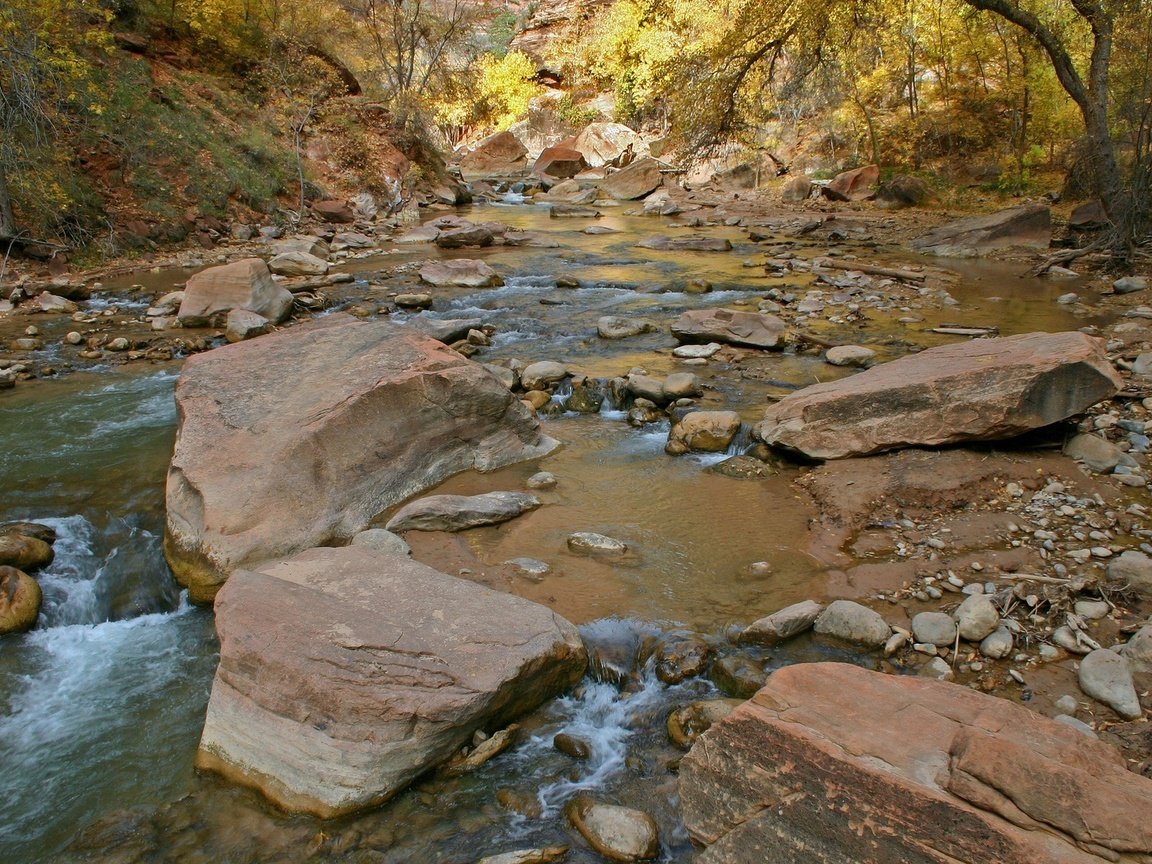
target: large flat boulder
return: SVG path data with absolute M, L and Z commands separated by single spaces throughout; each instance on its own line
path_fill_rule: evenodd
M 283 809 L 330 817 L 380 804 L 423 772 L 455 755 L 479 728 L 491 732 L 575 684 L 583 674 L 587 655 L 574 626 L 543 606 L 441 573 L 407 558 L 357 546 L 312 549 L 255 570 L 238 570 L 217 596 L 215 610 L 221 649 L 196 764 L 257 789 Z
M 765 443 L 818 459 L 846 458 L 911 446 L 934 446 L 974 440 L 995 440 L 1011 437 L 1069 418 L 1117 392 L 1123 384 L 1104 354 L 1104 341 L 1075 331 L 1051 334 L 1038 333 L 972 341 L 934 348 L 884 364 L 848 378 L 803 388 L 769 407 L 753 434 Z
M 208 268 L 188 278 L 177 316 L 182 325 L 191 327 L 207 326 L 233 309 L 242 309 L 253 312 L 275 323 L 282 323 L 291 313 L 294 298 L 290 292 L 275 282 L 266 263 L 260 258 L 247 258 L 229 264 Z
M 787 327 L 784 321 L 772 315 L 718 308 L 685 311 L 671 326 L 671 331 L 680 343 L 700 344 L 721 343 L 753 348 L 778 349 L 784 346 Z
M 437 287 L 496 287 L 505 284 L 501 276 L 483 261 L 472 259 L 448 259 L 450 260 L 430 261 L 421 267 L 419 274 L 420 280 Z
M 950 257 L 974 257 L 991 250 L 1019 246 L 1042 249 L 1047 248 L 1051 241 L 1051 215 L 1048 206 L 1037 204 L 1027 204 L 986 215 L 971 217 L 951 222 L 929 231 L 910 242 L 911 248 L 926 254 Z
M 527 168 L 528 151 L 518 138 L 510 132 L 504 131 L 485 138 L 459 160 L 461 175 L 466 182 L 494 177 L 524 174 Z
M 909 676 L 890 676 L 843 664 L 820 663 L 789 666 L 774 673 L 764 688 L 701 736 L 680 764 L 680 796 L 685 824 L 692 838 L 708 848 L 695 859 L 700 864 L 758 864 L 765 861 L 801 861 L 817 864 L 855 862 L 1044 864 L 1083 864 L 1136 859 L 1152 852 L 1152 781 L 1128 771 L 1117 749 L 1015 704 L 953 684 Z
M 548 452 L 556 443 L 540 433 L 537 419 L 492 374 L 431 338 L 386 322 L 363 322 L 342 314 L 189 358 L 175 390 L 180 424 L 167 482 L 165 551 L 171 568 L 196 602 L 208 601 L 232 571 L 355 535 L 383 510 L 465 469 L 489 470 Z
M 643 158 L 608 176 L 600 185 L 601 191 L 608 196 L 617 200 L 633 200 L 645 197 L 662 185 L 663 176 L 660 172 L 664 165 L 652 158 Z

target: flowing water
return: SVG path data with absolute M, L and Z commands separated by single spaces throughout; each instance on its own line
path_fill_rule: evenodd
M 0 519 L 41 521 L 57 528 L 56 561 L 39 576 L 46 600 L 38 629 L 0 640 L 0 861 L 283 861 L 464 862 L 511 849 L 573 841 L 560 810 L 580 791 L 652 812 L 660 823 L 664 861 L 689 861 L 692 852 L 676 816 L 674 763 L 681 754 L 668 743 L 663 721 L 671 707 L 717 693 L 705 678 L 670 687 L 655 680 L 644 650 L 658 635 L 683 626 L 704 635 L 720 655 L 734 652 L 728 630 L 799 599 L 825 596 L 824 568 L 803 545 L 808 513 L 790 485 L 797 467 L 754 481 L 726 478 L 709 470 L 721 457 L 666 457 L 666 423 L 633 430 L 611 405 L 597 415 L 556 415 L 543 421 L 563 446 L 545 459 L 486 475 L 460 474 L 437 490 L 464 493 L 521 488 L 529 474 L 544 468 L 560 479 L 540 510 L 502 526 L 471 531 L 462 541 L 482 563 L 527 556 L 550 562 L 551 573 L 513 586 L 579 624 L 587 642 L 617 657 L 641 659 L 624 689 L 593 681 L 526 718 L 518 746 L 471 776 L 455 780 L 427 779 L 377 812 L 330 822 L 278 814 L 252 794 L 191 770 L 218 650 L 209 611 L 186 605 L 160 554 L 164 477 L 176 423 L 172 394 L 178 366 L 98 371 L 18 389 L 0 398 Z M 546 211 L 530 205 L 479 209 L 472 218 L 500 220 L 554 238 L 557 248 L 502 248 L 449 254 L 488 259 L 507 279 L 502 289 L 436 291 L 436 309 L 420 317 L 484 319 L 498 328 L 494 343 L 478 359 L 561 359 L 583 374 L 607 379 L 639 366 L 654 374 L 691 369 L 705 384 L 704 406 L 737 409 L 748 423 L 759 418 L 766 394 L 843 374 L 811 355 L 779 354 L 753 367 L 679 365 L 667 329 L 614 343 L 595 338 L 595 321 L 601 314 L 650 317 L 662 324 L 686 308 L 756 302 L 776 281 L 743 262 L 761 253 L 738 229 L 714 229 L 737 245 L 733 253 L 674 254 L 636 249 L 635 240 L 667 229 L 655 220 L 612 215 L 597 221 L 617 234 L 581 234 L 582 220 L 548 220 Z M 1052 301 L 1070 286 L 1019 279 L 995 265 L 968 266 L 952 292 L 963 304 L 947 313 L 923 313 L 961 323 L 996 323 L 1004 333 L 1075 328 L 1085 323 Z M 439 252 L 402 246 L 395 253 L 348 264 L 359 280 L 350 293 L 409 290 L 411 276 L 378 274 Z M 626 539 L 637 552 L 617 565 L 567 554 L 563 538 L 579 529 Z M 192 271 L 153 272 L 110 283 L 103 304 L 132 309 L 117 292 L 136 282 L 167 291 Z M 752 655 L 765 668 L 838 653 L 802 638 L 786 650 Z M 562 730 L 589 741 L 592 756 L 578 763 L 552 749 L 552 737 Z M 883 355 L 906 338 L 898 324 L 857 332 Z M 710 296 L 683 293 L 693 278 L 706 278 L 716 288 Z M 915 297 L 876 316 L 885 322 L 918 307 Z M 569 862 L 601 860 L 575 843 Z M 814 242 L 796 251 L 811 256 L 827 248 Z M 557 287 L 558 276 L 576 280 L 578 287 Z

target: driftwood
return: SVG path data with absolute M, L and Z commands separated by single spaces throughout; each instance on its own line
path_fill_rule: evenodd
M 923 282 L 927 279 L 927 274 L 895 269 L 849 261 L 838 261 L 834 259 L 821 258 L 818 266 L 848 271 L 857 271 L 869 275 L 895 279 L 902 281 Z

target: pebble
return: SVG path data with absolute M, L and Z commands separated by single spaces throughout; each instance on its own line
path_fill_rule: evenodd
M 1078 700 L 1070 694 L 1065 694 L 1054 702 L 1054 706 L 1057 711 L 1066 715 L 1074 715 L 1079 707 Z
M 1010 655 L 1014 646 L 1014 639 L 1012 634 L 1006 627 L 1001 626 L 982 640 L 979 647 L 981 654 L 991 659 L 1003 659 Z
M 1104 618 L 1109 614 L 1110 608 L 1108 603 L 1104 601 L 1086 600 L 1077 600 L 1074 604 L 1074 610 L 1076 614 L 1083 618 L 1090 620 L 1095 620 Z
M 934 657 L 918 672 L 922 676 L 932 678 L 936 680 L 950 681 L 954 679 L 954 673 L 948 663 L 939 657 Z
M 542 471 L 534 474 L 527 479 L 526 486 L 533 489 L 553 489 L 557 484 L 557 479 L 554 474 L 546 471 Z
M 1067 714 L 1058 714 L 1053 717 L 1054 721 L 1069 726 L 1082 732 L 1088 736 L 1094 738 L 1098 737 L 1097 733 L 1086 723 L 1074 717 Z
M 935 654 L 936 646 L 948 646 L 955 642 L 957 627 L 951 616 L 940 612 L 920 612 L 912 618 L 912 631 L 917 644 L 914 648 L 922 653 Z M 923 649 L 924 644 L 929 646 L 934 650 L 928 651 Z

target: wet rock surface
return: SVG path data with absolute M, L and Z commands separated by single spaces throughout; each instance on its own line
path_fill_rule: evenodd
M 1138 814 L 1152 795 L 1152 783 L 1126 770 L 1116 751 L 1065 725 L 1043 719 L 1023 708 L 952 684 L 875 673 L 842 664 L 802 664 L 776 672 L 764 689 L 712 728 L 681 763 L 680 790 L 687 830 L 704 847 L 701 862 L 732 862 L 801 855 L 812 861 L 842 860 L 1080 862 L 1115 860 L 1118 854 L 1147 854 L 1152 847 L 1152 834 Z M 915 735 L 890 735 L 893 717 L 915 723 Z M 851 826 L 865 820 L 882 830 L 856 832 Z M 920 766 L 937 766 L 927 776 Z M 1059 776 L 1059 792 L 1050 783 Z
M 1079 333 L 1021 335 L 934 348 L 839 381 L 806 388 L 770 407 L 755 432 L 761 441 L 819 459 L 866 455 L 895 447 L 939 445 L 964 441 L 1013 437 L 1070 417 L 1117 392 L 1122 383 L 1104 356 L 1102 342 Z
M 360 322 L 336 315 L 308 327 L 226 347 L 190 360 L 176 389 L 182 418 L 167 487 L 166 553 L 173 570 L 198 601 L 210 599 L 232 570 L 357 533 L 375 516 L 403 497 L 468 467 L 496 467 L 549 451 L 553 445 L 520 403 L 486 371 L 432 340 L 382 322 Z M 289 368 L 296 382 L 288 395 L 276 385 Z M 337 379 L 330 372 L 337 367 L 356 370 Z M 381 469 L 395 480 L 381 484 Z
M 256 788 L 283 808 L 327 817 L 378 804 L 429 768 L 447 760 L 479 728 L 498 726 L 568 688 L 583 674 L 586 652 L 574 627 L 544 607 L 449 576 L 405 558 L 354 546 L 341 549 L 315 549 L 256 571 L 239 571 L 218 596 L 215 610 L 222 651 L 198 755 L 199 765 Z

